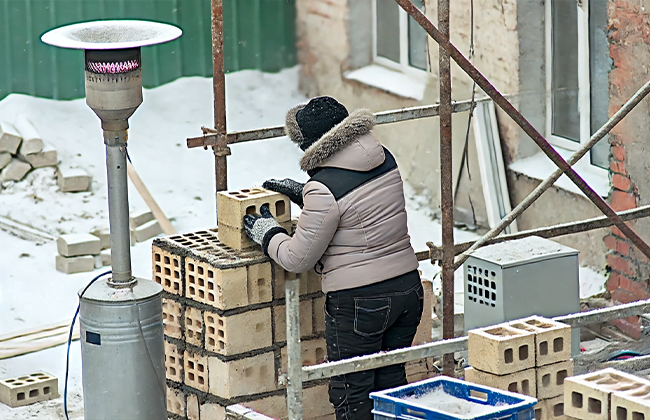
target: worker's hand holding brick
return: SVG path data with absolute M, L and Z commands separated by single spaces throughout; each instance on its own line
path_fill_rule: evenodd
M 261 216 L 257 214 L 247 214 L 244 218 L 244 226 L 247 236 L 257 243 L 261 245 L 264 253 L 268 255 L 267 251 L 269 243 L 274 235 L 281 233 L 288 234 L 285 228 L 282 227 L 273 217 L 268 206 L 265 205 L 260 208 Z
M 282 180 L 270 179 L 263 183 L 263 188 L 288 196 L 290 200 L 301 208 L 303 207 L 303 189 L 305 185 L 304 183 L 300 183 L 291 179 L 286 178 Z

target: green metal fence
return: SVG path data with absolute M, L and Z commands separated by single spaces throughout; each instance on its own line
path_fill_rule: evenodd
M 67 24 L 98 19 L 143 19 L 171 23 L 183 29 L 183 35 L 180 39 L 160 46 L 143 48 L 143 82 L 146 87 L 155 87 L 183 76 L 212 76 L 210 0 L 0 0 L 0 100 L 12 92 L 57 99 L 70 99 L 84 96 L 82 52 L 51 47 L 41 43 L 40 36 L 49 29 Z M 273 72 L 295 65 L 295 0 L 224 0 L 225 71 L 252 69 Z

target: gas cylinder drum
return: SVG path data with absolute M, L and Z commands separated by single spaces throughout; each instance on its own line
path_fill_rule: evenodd
M 138 279 L 129 287 L 117 288 L 109 286 L 105 278 L 94 283 L 80 298 L 80 330 L 82 350 L 82 364 L 84 415 L 85 420 L 112 420 L 116 419 L 149 420 L 167 420 L 162 311 L 162 286 L 150 280 Z

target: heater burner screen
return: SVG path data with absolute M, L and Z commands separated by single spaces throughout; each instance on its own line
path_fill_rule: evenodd
M 88 61 L 86 65 L 88 71 L 95 73 L 102 74 L 116 74 L 129 72 L 135 70 L 139 67 L 139 62 L 136 60 L 129 60 L 122 62 L 94 62 Z

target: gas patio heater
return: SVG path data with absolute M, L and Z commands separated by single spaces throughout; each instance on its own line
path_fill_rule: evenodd
M 133 277 L 131 267 L 126 153 L 128 120 L 142 102 L 141 47 L 163 43 L 176 39 L 183 33 L 180 29 L 170 25 L 145 21 L 116 20 L 88 22 L 61 27 L 45 33 L 41 38 L 44 43 L 59 47 L 85 50 L 85 80 L 86 102 L 101 120 L 106 153 L 110 233 L 112 260 L 112 277 L 94 282 L 80 298 L 80 312 L 84 414 L 85 420 L 144 419 L 167 419 L 162 316 L 162 286 L 150 280 Z

